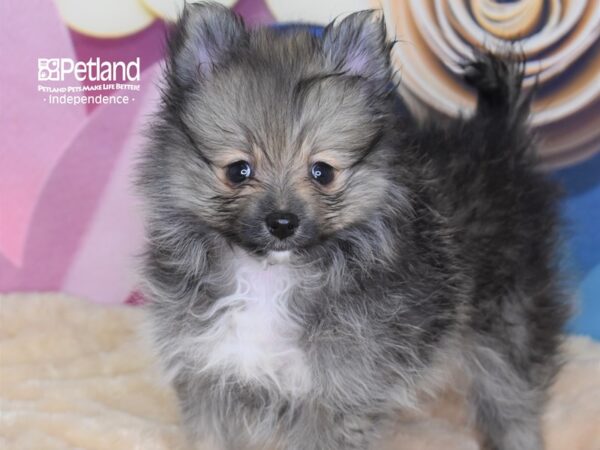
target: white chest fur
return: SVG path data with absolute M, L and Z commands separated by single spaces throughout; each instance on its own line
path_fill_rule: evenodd
M 304 353 L 298 346 L 301 328 L 298 322 L 292 315 L 288 306 L 289 293 L 296 283 L 294 268 L 279 260 L 274 265 L 255 258 L 242 251 L 236 251 L 233 259 L 234 289 L 231 294 L 216 301 L 209 314 L 216 318 L 208 329 L 194 339 L 195 353 L 202 361 L 204 370 L 216 371 L 225 376 L 232 375 L 242 380 L 259 384 L 275 386 L 285 392 L 292 394 L 305 392 L 310 386 L 310 374 Z

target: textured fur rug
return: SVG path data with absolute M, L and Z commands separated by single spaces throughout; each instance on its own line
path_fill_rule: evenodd
M 140 310 L 132 307 L 109 307 L 93 305 L 60 295 L 0 295 L 0 448 L 10 450 L 32 449 L 39 450 L 70 449 L 101 450 L 185 450 L 173 394 L 158 376 L 151 354 L 136 334 L 141 314 Z M 566 344 L 569 360 L 555 386 L 552 399 L 545 417 L 544 427 L 548 450 L 600 450 L 600 344 L 584 338 L 571 337 Z M 381 447 L 387 450 L 423 450 L 428 449 L 465 450 L 478 449 L 476 439 L 467 426 L 459 395 L 448 392 L 443 399 L 426 407 L 422 414 L 399 418 L 398 434 Z

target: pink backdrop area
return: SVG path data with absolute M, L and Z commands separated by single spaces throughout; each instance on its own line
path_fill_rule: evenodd
M 140 147 L 140 126 L 155 102 L 156 63 L 144 67 L 141 92 L 136 100 L 128 105 L 103 105 L 93 110 L 71 105 L 48 105 L 37 91 L 37 58 L 48 56 L 77 58 L 76 47 L 77 39 L 64 25 L 51 1 L 32 1 L 28 2 L 2 2 L 2 53 L 4 64 L 1 73 L 3 139 L 0 166 L 0 286 L 3 291 L 65 291 L 102 302 L 119 302 L 127 298 L 134 287 L 133 257 L 139 252 L 142 232 L 139 218 L 131 191 L 130 174 L 135 153 Z M 111 50 L 115 59 L 128 58 L 129 46 L 123 45 L 111 49 L 122 49 L 123 54 Z
M 160 65 L 165 45 L 167 26 L 160 18 L 141 31 L 125 37 L 109 39 L 86 36 L 68 28 L 52 0 L 8 1 L 0 2 L 0 52 L 3 62 L 0 72 L 0 88 L 2 139 L 0 150 L 0 292 L 27 291 L 61 291 L 99 302 L 121 302 L 136 299 L 136 260 L 142 248 L 142 224 L 132 185 L 132 172 L 136 156 L 142 145 L 144 127 L 157 102 Z M 92 57 L 115 61 L 129 61 L 141 57 L 141 89 L 134 102 L 124 105 L 77 106 L 48 104 L 37 90 L 37 60 L 41 57 L 62 57 L 85 61 Z M 250 22 L 272 22 L 273 18 L 262 1 L 240 0 L 235 7 Z

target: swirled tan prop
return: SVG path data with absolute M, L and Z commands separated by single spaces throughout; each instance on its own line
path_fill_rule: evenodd
M 511 46 L 523 54 L 526 60 L 524 85 L 528 87 L 537 86 L 533 107 L 532 122 L 542 138 L 541 153 L 543 165 L 550 167 L 563 166 L 583 159 L 600 150 L 600 0 L 515 0 L 508 2 L 493 0 L 381 0 L 391 35 L 400 41 L 395 47 L 393 59 L 401 78 L 401 91 L 406 98 L 448 115 L 468 114 L 474 107 L 474 94 L 461 82 L 461 63 L 472 57 L 473 48 L 505 49 Z

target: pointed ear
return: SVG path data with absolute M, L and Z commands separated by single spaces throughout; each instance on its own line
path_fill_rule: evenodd
M 391 77 L 390 56 L 391 45 L 387 40 L 386 29 L 383 14 L 379 11 L 372 11 L 368 10 L 355 13 L 348 16 L 339 22 L 333 22 L 326 27 L 323 38 L 323 48 L 328 58 L 335 68 L 348 74 L 361 76 L 365 78 L 383 82 L 389 81 Z
M 170 40 L 169 47 L 171 74 L 184 84 L 188 84 L 199 77 L 209 75 L 214 66 L 225 59 L 228 53 L 236 47 L 248 35 L 243 22 L 240 17 L 224 6 L 211 2 L 207 3 L 195 3 L 186 5 Z

